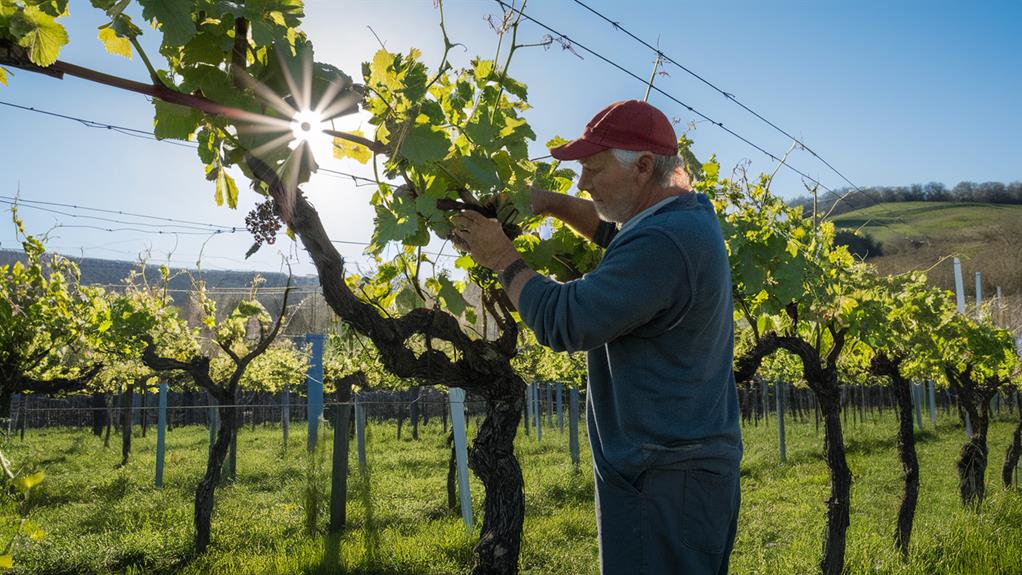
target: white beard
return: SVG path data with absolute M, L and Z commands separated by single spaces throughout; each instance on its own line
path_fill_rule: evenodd
M 601 202 L 594 202 L 593 204 L 600 219 L 609 222 L 622 224 L 625 218 L 622 215 L 607 211 L 607 205 Z

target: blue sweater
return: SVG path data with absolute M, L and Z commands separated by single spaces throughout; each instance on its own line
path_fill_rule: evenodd
M 733 375 L 733 304 L 728 258 L 715 211 L 705 194 L 686 193 L 614 236 L 597 269 L 578 280 L 563 284 L 542 276 L 531 279 L 524 287 L 518 303 L 522 319 L 534 331 L 539 342 L 557 351 L 587 351 L 588 377 L 587 423 L 595 464 L 603 470 L 615 471 L 630 481 L 651 466 L 666 466 L 706 459 L 738 461 L 742 452 L 736 387 Z

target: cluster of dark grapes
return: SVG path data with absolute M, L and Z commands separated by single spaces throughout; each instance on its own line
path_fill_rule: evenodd
M 245 221 L 247 229 L 251 232 L 257 245 L 264 243 L 271 245 L 275 243 L 276 235 L 282 226 L 282 222 L 275 212 L 273 199 L 271 198 L 259 204 L 251 211 L 246 216 Z

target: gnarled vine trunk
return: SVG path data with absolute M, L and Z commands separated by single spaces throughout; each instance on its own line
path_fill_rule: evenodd
M 450 511 L 456 513 L 458 509 L 458 503 L 456 491 L 456 451 L 454 445 L 454 436 L 453 430 L 447 435 L 446 445 L 449 451 L 448 464 L 448 470 L 446 482 L 447 494 L 447 506 Z
M 359 332 L 369 337 L 379 352 L 384 367 L 395 375 L 427 384 L 460 387 L 481 395 L 486 399 L 487 415 L 478 432 L 469 455 L 470 465 L 485 487 L 484 519 L 479 541 L 475 548 L 477 561 L 472 573 L 479 575 L 511 575 L 517 573 L 524 513 L 523 483 L 520 466 L 513 452 L 513 443 L 524 401 L 524 382 L 512 371 L 510 361 L 516 352 L 517 328 L 509 313 L 495 318 L 503 329 L 496 341 L 470 338 L 455 317 L 438 309 L 419 308 L 397 318 L 382 317 L 376 309 L 357 298 L 344 282 L 344 260 L 330 240 L 315 209 L 299 190 L 287 190 L 272 169 L 251 154 L 245 161 L 255 177 L 267 184 L 277 211 L 297 234 L 317 269 L 324 298 L 336 315 Z M 428 345 L 426 351 L 418 354 L 408 345 L 408 339 L 416 335 L 448 342 L 458 353 L 452 357 Z
M 836 389 L 828 390 L 822 394 L 814 389 L 821 407 L 825 428 L 824 451 L 831 478 L 831 490 L 827 505 L 827 524 L 821 568 L 824 575 L 841 575 L 843 571 L 846 542 L 846 534 L 850 521 L 850 490 L 852 476 L 847 463 L 840 417 L 840 401 Z M 836 388 L 838 382 L 834 376 L 832 385 Z
M 746 351 L 741 355 L 735 358 L 734 365 L 734 375 L 736 384 L 740 386 L 744 383 L 753 379 L 762 363 L 764 359 L 773 353 L 778 349 L 778 339 L 776 333 L 770 332 L 757 340 L 753 347 Z
M 1016 469 L 1019 463 L 1020 456 L 1022 456 L 1022 409 L 1019 409 L 1017 414 L 1019 418 L 1012 437 L 1012 441 L 1007 450 L 1005 463 L 1002 469 L 1002 480 L 1005 487 L 1011 487 L 1014 482 Z
M 473 575 L 505 575 L 517 573 L 517 569 L 524 518 L 524 486 L 521 468 L 514 454 L 513 445 L 524 401 L 524 382 L 516 375 L 511 374 L 508 382 L 498 385 L 495 391 L 486 395 L 486 416 L 469 452 L 469 466 L 485 486 L 484 517 L 479 540 L 475 548 L 477 563 L 473 570 Z
M 890 377 L 897 401 L 899 421 L 898 439 L 899 455 L 902 463 L 904 488 L 895 534 L 895 541 L 904 559 L 908 556 L 909 545 L 919 493 L 919 466 L 915 444 L 913 417 L 913 407 L 909 382 L 901 375 L 900 368 L 901 360 L 881 353 L 874 358 L 871 371 L 877 375 L 885 375 Z
M 92 433 L 98 437 L 102 437 L 103 429 L 106 424 L 105 418 L 106 416 L 106 404 L 105 395 L 100 393 L 93 393 L 91 397 L 90 406 L 92 410 Z
M 961 371 L 945 365 L 945 372 L 948 380 L 957 393 L 960 406 L 968 416 L 971 423 L 973 432 L 971 438 L 963 445 L 956 465 L 959 477 L 959 489 L 962 502 L 965 506 L 977 505 L 985 499 L 985 473 L 988 463 L 989 453 L 987 439 L 989 424 L 989 404 L 999 384 L 995 381 L 980 385 L 974 380 L 971 367 Z
M 127 384 L 121 396 L 121 421 L 122 443 L 122 458 L 120 466 L 127 466 L 130 456 L 132 433 L 134 388 L 134 384 Z
M 10 418 L 12 405 L 13 395 L 17 393 L 31 393 L 41 395 L 47 395 L 80 391 L 102 370 L 103 365 L 98 363 L 90 366 L 75 377 L 55 377 L 47 379 L 40 379 L 29 376 L 22 372 L 17 362 L 8 364 L 0 364 L 0 418 Z
M 827 501 L 827 520 L 826 535 L 820 567 L 823 575 L 842 575 L 844 568 L 844 559 L 846 547 L 846 535 L 850 522 L 850 491 L 852 475 L 847 463 L 841 420 L 841 395 L 837 375 L 836 363 L 844 343 L 844 331 L 834 333 L 835 342 L 827 356 L 825 364 L 816 348 L 800 338 L 792 336 L 778 337 L 779 347 L 797 355 L 802 362 L 804 377 L 817 399 L 823 419 L 825 432 L 824 441 L 825 458 L 830 472 L 831 485 L 830 496 Z
M 3 382 L 0 386 L 0 418 L 6 419 L 10 419 L 12 409 L 13 389 L 14 385 Z
M 203 553 L 210 543 L 211 525 L 212 514 L 214 509 L 215 491 L 220 481 L 224 462 L 228 451 L 236 432 L 236 412 L 229 397 L 218 398 L 223 406 L 218 408 L 220 419 L 220 424 L 216 439 L 208 457 L 206 470 L 202 479 L 197 486 L 194 505 L 195 547 L 199 553 Z

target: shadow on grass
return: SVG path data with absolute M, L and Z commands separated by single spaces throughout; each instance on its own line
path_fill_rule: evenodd
M 381 575 L 397 575 L 403 573 L 414 575 L 418 572 L 380 565 L 381 560 L 379 524 L 376 519 L 371 489 L 369 469 L 363 469 L 358 473 L 352 486 L 354 494 L 360 501 L 364 510 L 364 518 L 360 529 L 364 536 L 365 547 L 364 564 L 358 568 L 357 573 Z M 344 565 L 341 546 L 344 531 L 356 527 L 348 523 L 344 529 L 324 536 L 324 553 L 321 563 L 304 570 L 307 575 L 329 575 L 350 573 Z
M 199 556 L 196 552 L 193 545 L 190 544 L 167 557 L 155 557 L 146 549 L 134 549 L 117 553 L 107 567 L 113 572 L 136 572 L 157 575 L 168 575 L 179 572 Z
M 359 478 L 357 482 L 357 495 L 362 501 L 364 512 L 364 523 L 362 527 L 365 537 L 366 550 L 365 555 L 370 564 L 378 562 L 380 555 L 380 528 L 375 517 L 375 509 L 371 491 L 370 474 L 368 469 L 363 469 L 359 474 Z

